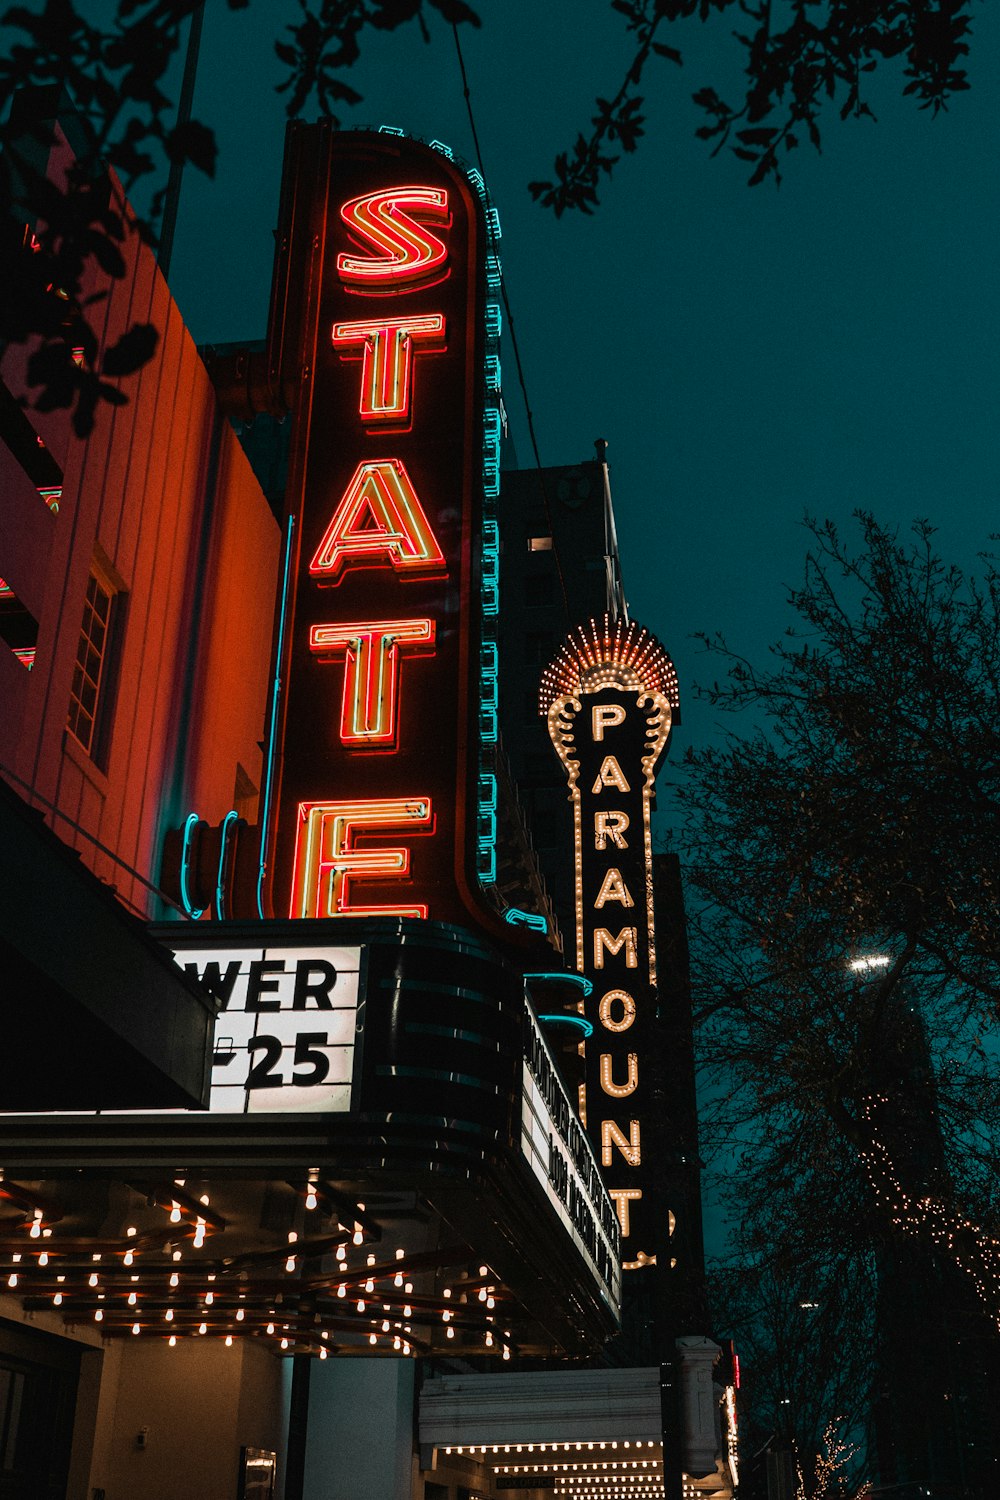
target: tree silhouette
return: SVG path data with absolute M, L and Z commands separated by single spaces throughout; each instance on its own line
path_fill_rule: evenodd
M 790 594 L 798 622 L 758 668 L 714 638 L 703 642 L 726 670 L 703 694 L 717 708 L 748 713 L 749 729 L 689 755 L 675 791 L 683 806 L 700 1051 L 712 1079 L 702 1140 L 725 1138 L 731 1163 L 727 1189 L 738 1263 L 781 1289 L 798 1328 L 806 1306 L 821 1395 L 795 1425 L 800 1448 L 816 1448 L 820 1421 L 858 1416 L 848 1403 L 873 1395 L 873 1340 L 888 1325 L 887 1268 L 913 1282 L 903 1319 L 929 1347 L 932 1313 L 942 1349 L 960 1321 L 991 1343 L 994 1375 L 1000 1371 L 1000 1202 L 996 1186 L 1000 1155 L 1000 912 L 998 906 L 1000 767 L 995 726 L 1000 708 L 1000 573 L 988 555 L 976 580 L 941 562 L 925 522 L 905 541 L 862 513 L 860 546 L 850 547 L 831 524 L 812 523 L 804 583 Z M 918 1365 L 929 1393 L 943 1360 Z

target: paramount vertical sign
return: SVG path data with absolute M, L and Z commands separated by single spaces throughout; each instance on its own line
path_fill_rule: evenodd
M 483 761 L 483 745 L 496 738 L 495 654 L 487 620 L 495 611 L 496 526 L 488 514 L 498 469 L 498 310 L 489 290 L 498 283 L 495 218 L 476 175 L 460 171 L 448 154 L 391 133 L 338 133 L 323 125 L 290 127 L 268 355 L 296 410 L 288 490 L 288 570 L 278 652 L 273 774 L 266 831 L 270 909 L 277 915 L 316 919 L 350 915 L 427 917 L 501 929 L 482 892 L 490 880 L 497 786 Z
M 676 673 L 661 645 L 643 629 L 606 618 L 572 634 L 543 678 L 541 704 L 555 748 L 567 772 L 574 817 L 576 930 L 576 969 L 594 984 L 585 1011 L 596 1029 L 586 1044 L 586 1077 L 580 1111 L 598 1155 L 621 1222 L 623 1269 L 634 1271 L 655 1263 L 670 1234 L 669 1209 L 656 1187 L 653 1105 L 650 1074 L 656 1027 L 656 951 L 650 817 L 656 767 L 666 747 L 678 701 Z

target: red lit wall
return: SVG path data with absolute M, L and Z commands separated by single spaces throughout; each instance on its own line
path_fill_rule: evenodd
M 207 374 L 149 249 L 132 236 L 124 248 L 127 276 L 107 285 L 101 342 L 109 347 L 132 322 L 152 322 L 161 333 L 155 360 L 120 383 L 129 404 L 101 410 L 91 436 L 77 440 L 65 412 L 27 415 L 65 475 L 59 514 L 51 515 L 7 446 L 0 442 L 0 574 L 39 623 L 36 657 L 31 672 L 0 641 L 0 765 L 17 791 L 41 808 L 59 836 L 138 913 L 154 914 L 151 896 L 129 870 L 156 881 L 164 828 L 180 823 L 189 809 L 218 822 L 232 806 L 238 766 L 258 789 L 280 532 L 229 424 L 219 413 Z M 86 753 L 66 727 L 86 587 L 95 556 L 126 600 L 115 707 L 102 763 Z M 25 350 L 12 347 L 0 362 L 0 376 L 15 396 L 24 391 Z

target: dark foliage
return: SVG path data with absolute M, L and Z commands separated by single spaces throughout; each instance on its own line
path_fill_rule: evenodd
M 645 122 L 639 89 L 647 63 L 655 55 L 680 65 L 682 53 L 662 40 L 667 26 L 695 18 L 704 21 L 729 10 L 740 29 L 734 35 L 745 56 L 743 96 L 729 103 L 711 86 L 700 87 L 692 98 L 706 118 L 696 134 L 713 145 L 713 155 L 726 147 L 750 166 L 749 185 L 781 180 L 783 160 L 805 139 L 821 150 L 821 120 L 830 110 L 842 120 L 874 116 L 865 89 L 878 66 L 896 59 L 903 66 L 904 92 L 935 113 L 947 107 L 950 96 L 969 87 L 963 61 L 969 50 L 971 0 L 827 0 L 793 0 L 777 14 L 769 0 L 618 0 L 610 0 L 634 38 L 634 52 L 613 100 L 598 99 L 589 134 L 579 134 L 572 150 L 556 156 L 553 179 L 529 184 L 533 196 L 559 215 L 572 208 L 590 214 L 599 202 L 599 187 L 620 159 L 613 151 L 634 152 Z
M 802 1331 L 801 1305 L 841 1364 L 817 1368 L 818 1398 L 795 1418 L 800 1451 L 815 1452 L 822 1425 L 840 1415 L 856 1422 L 858 1401 L 871 1390 L 872 1353 L 850 1330 L 869 1328 L 886 1266 L 907 1267 L 915 1286 L 945 1286 L 953 1317 L 1000 1323 L 1000 1085 L 996 1063 L 1000 1042 L 1000 765 L 995 728 L 1000 707 L 1000 574 L 989 556 L 977 581 L 939 560 L 928 525 L 918 524 L 908 544 L 863 514 L 859 549 L 845 543 L 832 525 L 813 524 L 804 584 L 790 595 L 799 622 L 759 668 L 711 637 L 703 643 L 725 666 L 725 676 L 702 692 L 719 709 L 748 711 L 753 728 L 689 756 L 676 792 L 688 814 L 685 832 L 702 1055 L 707 1059 L 709 1114 L 702 1131 L 730 1163 L 727 1197 L 745 1277 L 784 1292 L 787 1318 Z

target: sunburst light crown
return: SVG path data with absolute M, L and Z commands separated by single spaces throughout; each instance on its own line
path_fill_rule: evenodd
M 555 657 L 543 673 L 540 686 L 539 712 L 546 715 L 553 701 L 561 697 L 577 695 L 581 690 L 594 691 L 604 687 L 615 686 L 662 693 L 670 705 L 674 724 L 680 721 L 677 673 L 669 656 L 656 637 L 638 624 L 605 615 L 571 631 Z

